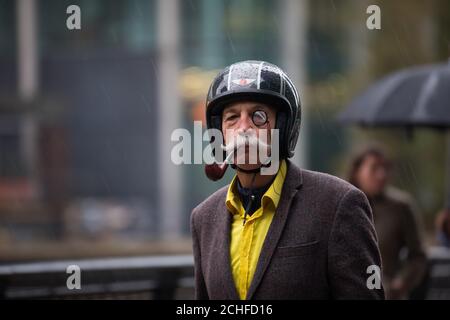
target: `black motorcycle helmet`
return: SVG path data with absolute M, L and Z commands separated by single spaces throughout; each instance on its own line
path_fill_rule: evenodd
M 208 129 L 214 128 L 221 131 L 222 117 L 222 111 L 229 104 L 233 102 L 246 100 L 260 102 L 275 107 L 277 110 L 276 129 L 279 129 L 280 145 L 280 155 L 281 159 L 293 157 L 295 148 L 299 134 L 301 119 L 301 103 L 296 89 L 289 77 L 277 66 L 264 61 L 259 61 L 249 60 L 232 64 L 221 71 L 214 79 L 209 89 L 206 105 L 206 119 Z

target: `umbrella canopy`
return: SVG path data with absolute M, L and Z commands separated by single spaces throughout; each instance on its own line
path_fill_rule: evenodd
M 353 100 L 348 107 L 337 118 L 342 122 L 370 126 L 399 126 L 428 127 L 441 129 L 450 128 L 450 59 L 448 63 L 431 65 L 406 69 L 389 75 L 378 81 Z

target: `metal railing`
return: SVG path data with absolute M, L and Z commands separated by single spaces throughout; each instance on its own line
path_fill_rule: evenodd
M 428 250 L 428 267 L 426 275 L 421 286 L 422 296 L 418 297 L 420 298 L 432 300 L 450 300 L 450 250 L 442 247 L 433 247 Z
M 170 256 L 158 256 L 78 260 L 13 264 L 0 266 L 0 298 L 7 299 L 39 299 L 66 298 L 71 299 L 113 298 L 177 299 L 177 289 L 184 289 L 185 293 L 181 298 L 193 298 L 193 257 L 189 255 L 172 255 Z M 79 267 L 80 287 L 71 289 L 67 284 L 69 277 L 74 274 L 68 271 L 69 266 Z
M 7 299 L 149 299 L 194 299 L 193 259 L 192 255 L 164 255 L 137 257 L 73 260 L 12 264 L 0 266 L 0 298 Z M 427 273 L 421 284 L 413 293 L 412 299 L 439 299 L 450 300 L 450 250 L 442 248 L 431 248 L 428 252 L 428 264 Z M 67 281 L 71 274 L 67 272 L 67 268 L 72 265 L 79 266 L 81 289 L 68 289 Z

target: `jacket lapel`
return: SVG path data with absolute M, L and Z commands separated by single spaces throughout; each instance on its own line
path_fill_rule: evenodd
M 288 167 L 285 180 L 283 187 L 280 201 L 265 239 L 260 255 L 253 279 L 247 294 L 247 299 L 251 299 L 261 281 L 262 278 L 268 266 L 272 256 L 276 248 L 286 222 L 292 200 L 302 184 L 302 176 L 301 169 L 297 168 L 289 161 L 287 161 Z M 229 233 L 229 227 L 228 229 L 228 235 Z
M 217 251 L 217 258 L 211 260 L 216 262 L 215 269 L 219 278 L 220 276 L 222 287 L 217 290 L 224 290 L 227 298 L 225 299 L 239 300 L 239 296 L 235 286 L 234 279 L 232 275 L 231 267 L 230 248 L 232 215 L 228 210 L 224 201 L 219 201 L 217 219 L 217 228 L 218 232 L 216 245 Z

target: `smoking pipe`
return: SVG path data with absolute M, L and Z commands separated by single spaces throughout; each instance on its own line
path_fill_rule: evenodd
M 229 165 L 228 161 L 232 158 L 231 157 L 234 153 L 234 151 L 233 151 L 229 153 L 224 162 L 220 164 L 216 163 L 208 164 L 205 165 L 205 173 L 208 178 L 213 181 L 216 181 L 221 179 L 224 175 Z

